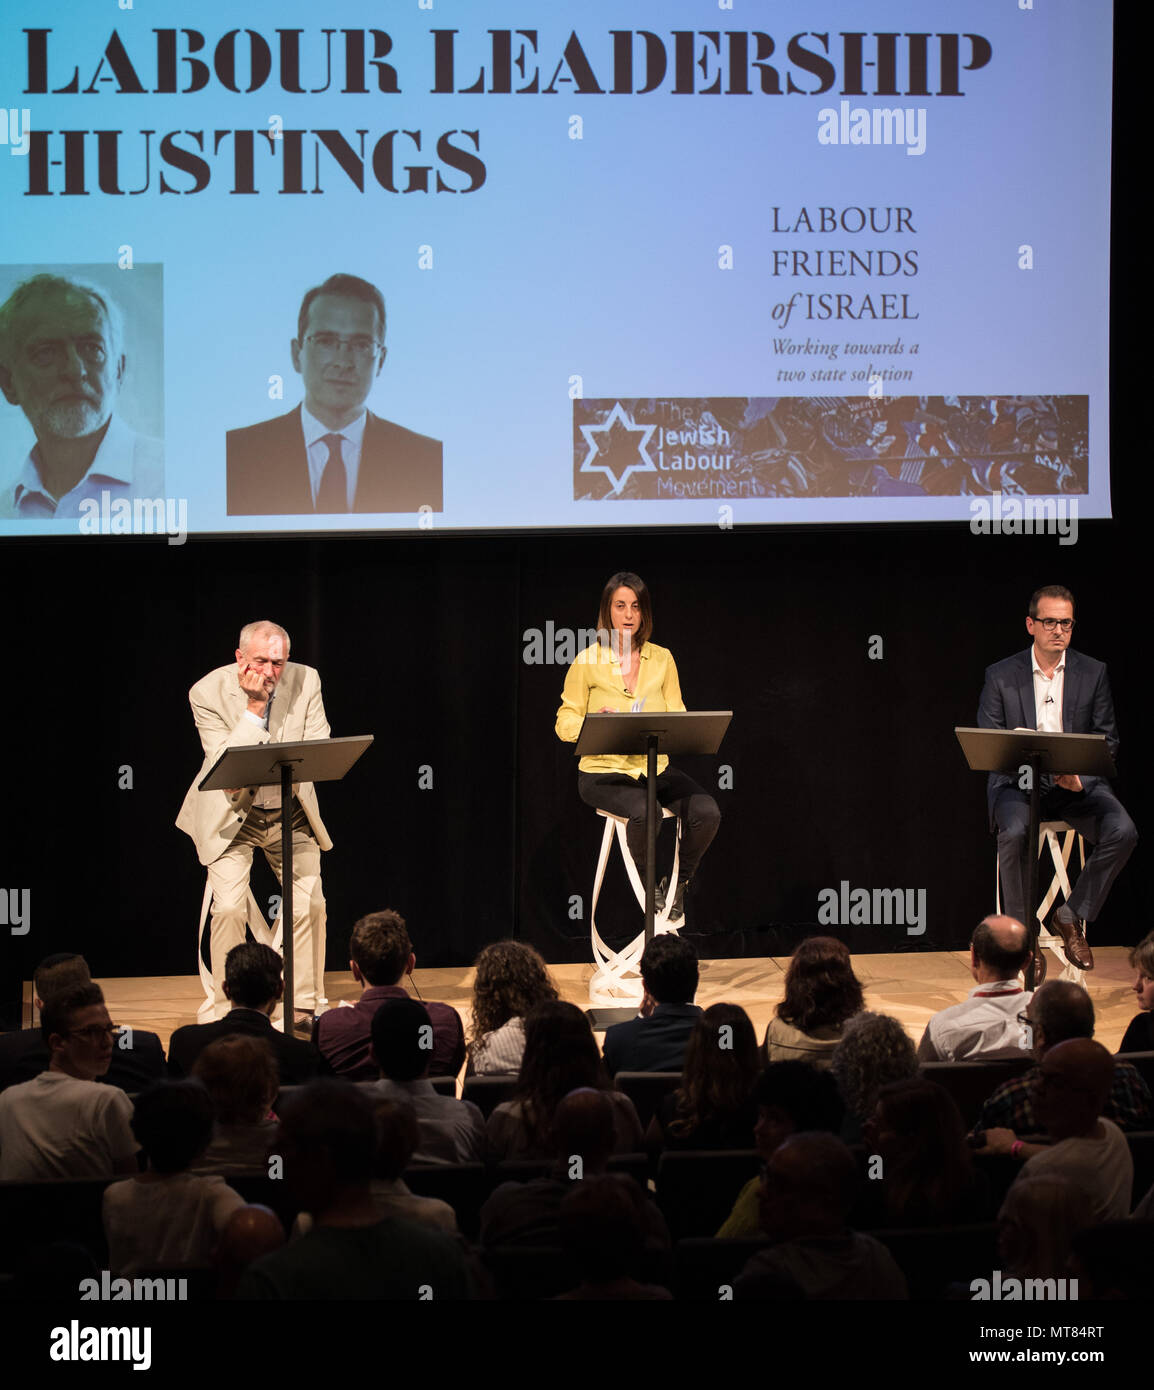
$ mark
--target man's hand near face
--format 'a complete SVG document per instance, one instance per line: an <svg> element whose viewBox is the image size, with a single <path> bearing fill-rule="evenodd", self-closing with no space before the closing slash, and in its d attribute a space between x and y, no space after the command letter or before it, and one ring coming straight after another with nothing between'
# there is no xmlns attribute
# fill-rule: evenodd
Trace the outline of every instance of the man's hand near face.
<svg viewBox="0 0 1154 1390"><path fill-rule="evenodd" d="M243 660L238 662L238 677L241 688L246 694L248 701L248 710L262 720L266 713L269 698L276 684L276 680Z"/></svg>

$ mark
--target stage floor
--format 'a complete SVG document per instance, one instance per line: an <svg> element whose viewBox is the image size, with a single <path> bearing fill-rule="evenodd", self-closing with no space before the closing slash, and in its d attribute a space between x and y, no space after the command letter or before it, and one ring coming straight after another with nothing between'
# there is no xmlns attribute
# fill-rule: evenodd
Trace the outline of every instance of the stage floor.
<svg viewBox="0 0 1154 1390"><path fill-rule="evenodd" d="M853 958L853 966L864 987L867 1008L897 1017L916 1044L930 1015L965 998L974 985L968 966L968 952L865 954ZM194 1022L204 995L197 976L100 978L114 1022L156 1031L166 1048L173 1029ZM788 957L780 958L702 960L697 1003L703 1006L725 1001L745 1007L761 1040L775 1005L783 996ZM1116 1049L1131 1018L1138 1012L1132 986L1134 973L1127 963L1128 947L1095 947L1096 969L1084 978L1096 1010L1096 1038L1112 1052ZM413 977L422 997L452 1004L461 1012L468 1029L473 967L418 969ZM588 985L593 965L584 963L550 966L564 998L584 1008L588 1006ZM330 1006L359 997L360 990L349 971L325 974ZM1049 979L1057 978L1061 968L1053 951L1048 954Z"/></svg>

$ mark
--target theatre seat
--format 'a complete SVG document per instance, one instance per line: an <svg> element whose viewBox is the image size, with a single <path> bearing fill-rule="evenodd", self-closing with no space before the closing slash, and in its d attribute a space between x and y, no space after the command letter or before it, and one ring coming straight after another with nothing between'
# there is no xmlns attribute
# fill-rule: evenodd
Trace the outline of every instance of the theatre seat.
<svg viewBox="0 0 1154 1390"><path fill-rule="evenodd" d="M906 1277L911 1301L936 1300L942 1298L951 1284L963 1284L967 1290L971 1280L980 1277L988 1279L999 1263L996 1245L997 1226L993 1222L980 1225L896 1230L880 1229L869 1233L886 1246Z"/></svg>
<svg viewBox="0 0 1154 1390"><path fill-rule="evenodd" d="M659 1161L656 1185L657 1199L675 1242L684 1238L714 1235L727 1218L742 1187L760 1172L762 1159L756 1150L720 1150L716 1151L672 1151L662 1153Z"/></svg>
<svg viewBox="0 0 1154 1390"><path fill-rule="evenodd" d="M477 1104L486 1120L497 1105L511 1099L518 1080L518 1074L509 1073L487 1076L467 1076L464 1081L462 1099Z"/></svg>
<svg viewBox="0 0 1154 1390"><path fill-rule="evenodd" d="M493 1186L508 1182L526 1182L550 1176L554 1161L531 1159L501 1160L492 1171ZM611 1155L607 1168L611 1174L624 1174L633 1178L643 1190L647 1190L649 1156L642 1153Z"/></svg>
<svg viewBox="0 0 1154 1390"><path fill-rule="evenodd" d="M924 1062L920 1065L920 1073L924 1079L935 1082L947 1090L956 1102L967 1131L976 1123L983 1104L1001 1084L1030 1069L1036 1063L1032 1054L1023 1052L1020 1058L1000 1059L988 1061Z"/></svg>
<svg viewBox="0 0 1154 1390"><path fill-rule="evenodd" d="M620 1071L614 1078L615 1087L629 1097L633 1103L644 1131L666 1095L680 1084L681 1072L634 1072Z"/></svg>
<svg viewBox="0 0 1154 1390"><path fill-rule="evenodd" d="M478 1234L480 1210L493 1187L492 1173L481 1163L456 1164L411 1164L403 1174L403 1180L414 1195L439 1199L448 1203L456 1214L459 1228L466 1239L475 1240Z"/></svg>

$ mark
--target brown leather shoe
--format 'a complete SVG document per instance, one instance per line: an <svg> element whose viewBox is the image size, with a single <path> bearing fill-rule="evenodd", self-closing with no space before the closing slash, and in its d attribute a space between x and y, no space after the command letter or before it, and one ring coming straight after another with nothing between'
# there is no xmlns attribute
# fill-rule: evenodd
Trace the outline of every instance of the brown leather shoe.
<svg viewBox="0 0 1154 1390"><path fill-rule="evenodd" d="M1034 957L1034 978L1033 989L1037 990L1046 979L1048 964L1045 950L1036 943Z"/></svg>
<svg viewBox="0 0 1154 1390"><path fill-rule="evenodd" d="M1052 926L1061 935L1064 944L1063 949L1067 960L1076 967L1088 971L1094 969L1094 959L1085 934L1084 923L1078 919L1068 905L1064 904L1053 913Z"/></svg>

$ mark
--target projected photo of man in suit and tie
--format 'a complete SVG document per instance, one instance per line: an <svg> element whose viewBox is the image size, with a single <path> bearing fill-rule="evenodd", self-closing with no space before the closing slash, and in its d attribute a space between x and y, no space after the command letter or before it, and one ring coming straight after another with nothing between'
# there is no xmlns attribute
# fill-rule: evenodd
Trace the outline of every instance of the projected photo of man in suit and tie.
<svg viewBox="0 0 1154 1390"><path fill-rule="evenodd" d="M335 274L305 294L299 311L298 332L291 345L292 364L304 383L304 401L284 416L227 432L227 511L230 516L410 512L442 510L442 442L381 418L366 409L365 402L387 359L385 301L379 288L350 274Z"/></svg>

